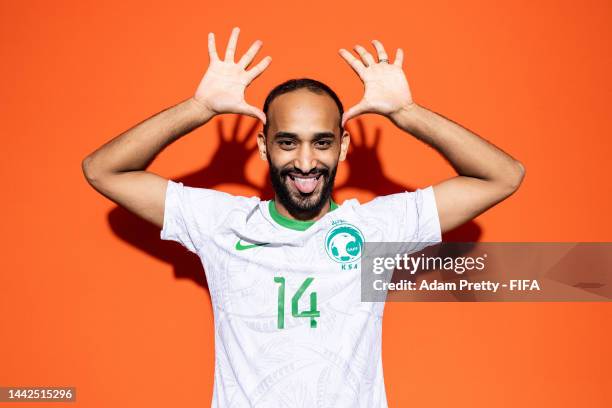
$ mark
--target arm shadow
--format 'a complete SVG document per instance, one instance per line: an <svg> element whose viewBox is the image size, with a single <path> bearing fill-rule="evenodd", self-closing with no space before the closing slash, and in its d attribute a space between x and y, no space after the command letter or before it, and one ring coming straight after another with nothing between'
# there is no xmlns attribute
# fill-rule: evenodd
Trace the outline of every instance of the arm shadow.
<svg viewBox="0 0 612 408"><path fill-rule="evenodd" d="M226 132L224 128L225 120L217 119L217 135L219 144L210 162L199 170L174 179L188 186L207 188L215 188L221 184L230 183L246 186L258 192L261 199L271 199L274 195L268 175L264 186L257 186L247 179L245 173L246 163L257 149L255 134L260 121L254 120L244 132L240 130L243 115L236 115L231 132ZM198 257L176 242L160 240L160 229L118 205L108 213L107 218L111 229L118 238L157 259L172 265L176 279L189 279L204 289L208 290L203 266ZM357 119L359 137L354 139L347 160L349 168L348 180L335 190L346 188L357 188L366 190L378 195L384 195L413 190L409 186L397 183L388 177L383 171L378 150L381 134L380 128L375 130L372 143L365 142L370 138L361 119ZM443 235L443 241L466 242L476 242L481 235L481 227L473 221Z"/></svg>

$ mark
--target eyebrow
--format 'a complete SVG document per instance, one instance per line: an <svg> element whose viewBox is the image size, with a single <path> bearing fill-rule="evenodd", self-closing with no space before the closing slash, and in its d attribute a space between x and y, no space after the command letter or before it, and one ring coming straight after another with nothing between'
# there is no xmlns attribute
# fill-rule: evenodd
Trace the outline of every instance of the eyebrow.
<svg viewBox="0 0 612 408"><path fill-rule="evenodd" d="M290 132L280 131L276 133L275 134L275 138L281 138L281 137L293 139L297 139L298 135L297 134ZM314 140L316 140L328 137L331 138L335 138L335 134L332 132L317 132L314 136Z"/></svg>

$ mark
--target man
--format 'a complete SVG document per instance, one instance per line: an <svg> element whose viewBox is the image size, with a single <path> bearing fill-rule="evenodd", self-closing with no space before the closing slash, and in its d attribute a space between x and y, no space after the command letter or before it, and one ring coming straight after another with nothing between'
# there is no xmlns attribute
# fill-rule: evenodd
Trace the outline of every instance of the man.
<svg viewBox="0 0 612 408"><path fill-rule="evenodd" d="M244 90L272 61L269 56L247 71L262 43L257 40L236 63L234 57L239 29L233 28L223 61L217 54L214 35L209 33L210 65L193 97L144 121L96 150L83 161L83 169L89 183L103 195L161 228L161 239L177 241L202 258L214 308L216 356L213 407L293 407L298 406L387 407L381 359L381 324L384 304L361 302L359 262L364 242L419 242L428 245L441 241L441 234L468 221L511 195L520 186L525 170L519 162L463 127L414 103L402 66L403 52L399 48L392 64L380 42L373 41L379 61L361 46L354 47L361 59L341 48L340 53L366 85L363 100L345 112L336 94L324 84L310 79L291 80L275 88L266 99L263 112L245 101ZM338 163L346 158L350 137L344 126L347 120L363 113L376 113L388 117L395 125L438 150L453 166L459 175L428 188L379 197L363 205L352 198L339 205L330 198ZM145 170L156 155L169 144L222 113L244 114L259 118L265 126L257 137L260 158L268 161L275 198L265 202L256 197L239 197L209 189L188 187Z"/></svg>

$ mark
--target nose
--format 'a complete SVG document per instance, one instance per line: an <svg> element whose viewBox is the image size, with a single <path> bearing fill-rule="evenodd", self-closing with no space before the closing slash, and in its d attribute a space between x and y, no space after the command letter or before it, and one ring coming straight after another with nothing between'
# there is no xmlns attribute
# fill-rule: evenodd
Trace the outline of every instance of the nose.
<svg viewBox="0 0 612 408"><path fill-rule="evenodd" d="M315 155L315 153L309 144L303 144L298 148L296 156L293 162L294 167L298 169L304 173L309 173L312 169L316 168L317 161Z"/></svg>

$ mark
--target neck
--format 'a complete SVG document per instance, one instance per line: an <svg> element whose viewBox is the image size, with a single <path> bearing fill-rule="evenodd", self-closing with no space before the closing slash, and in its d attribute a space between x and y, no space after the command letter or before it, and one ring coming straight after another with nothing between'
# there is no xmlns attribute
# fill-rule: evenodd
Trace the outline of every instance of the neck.
<svg viewBox="0 0 612 408"><path fill-rule="evenodd" d="M321 218L327 213L332 210L335 203L333 205L333 199L329 198L326 203L321 210L317 212L309 211L304 212L290 213L284 205L280 201L277 194L274 200L274 204L277 212L282 216L289 219L300 221L316 221Z"/></svg>

